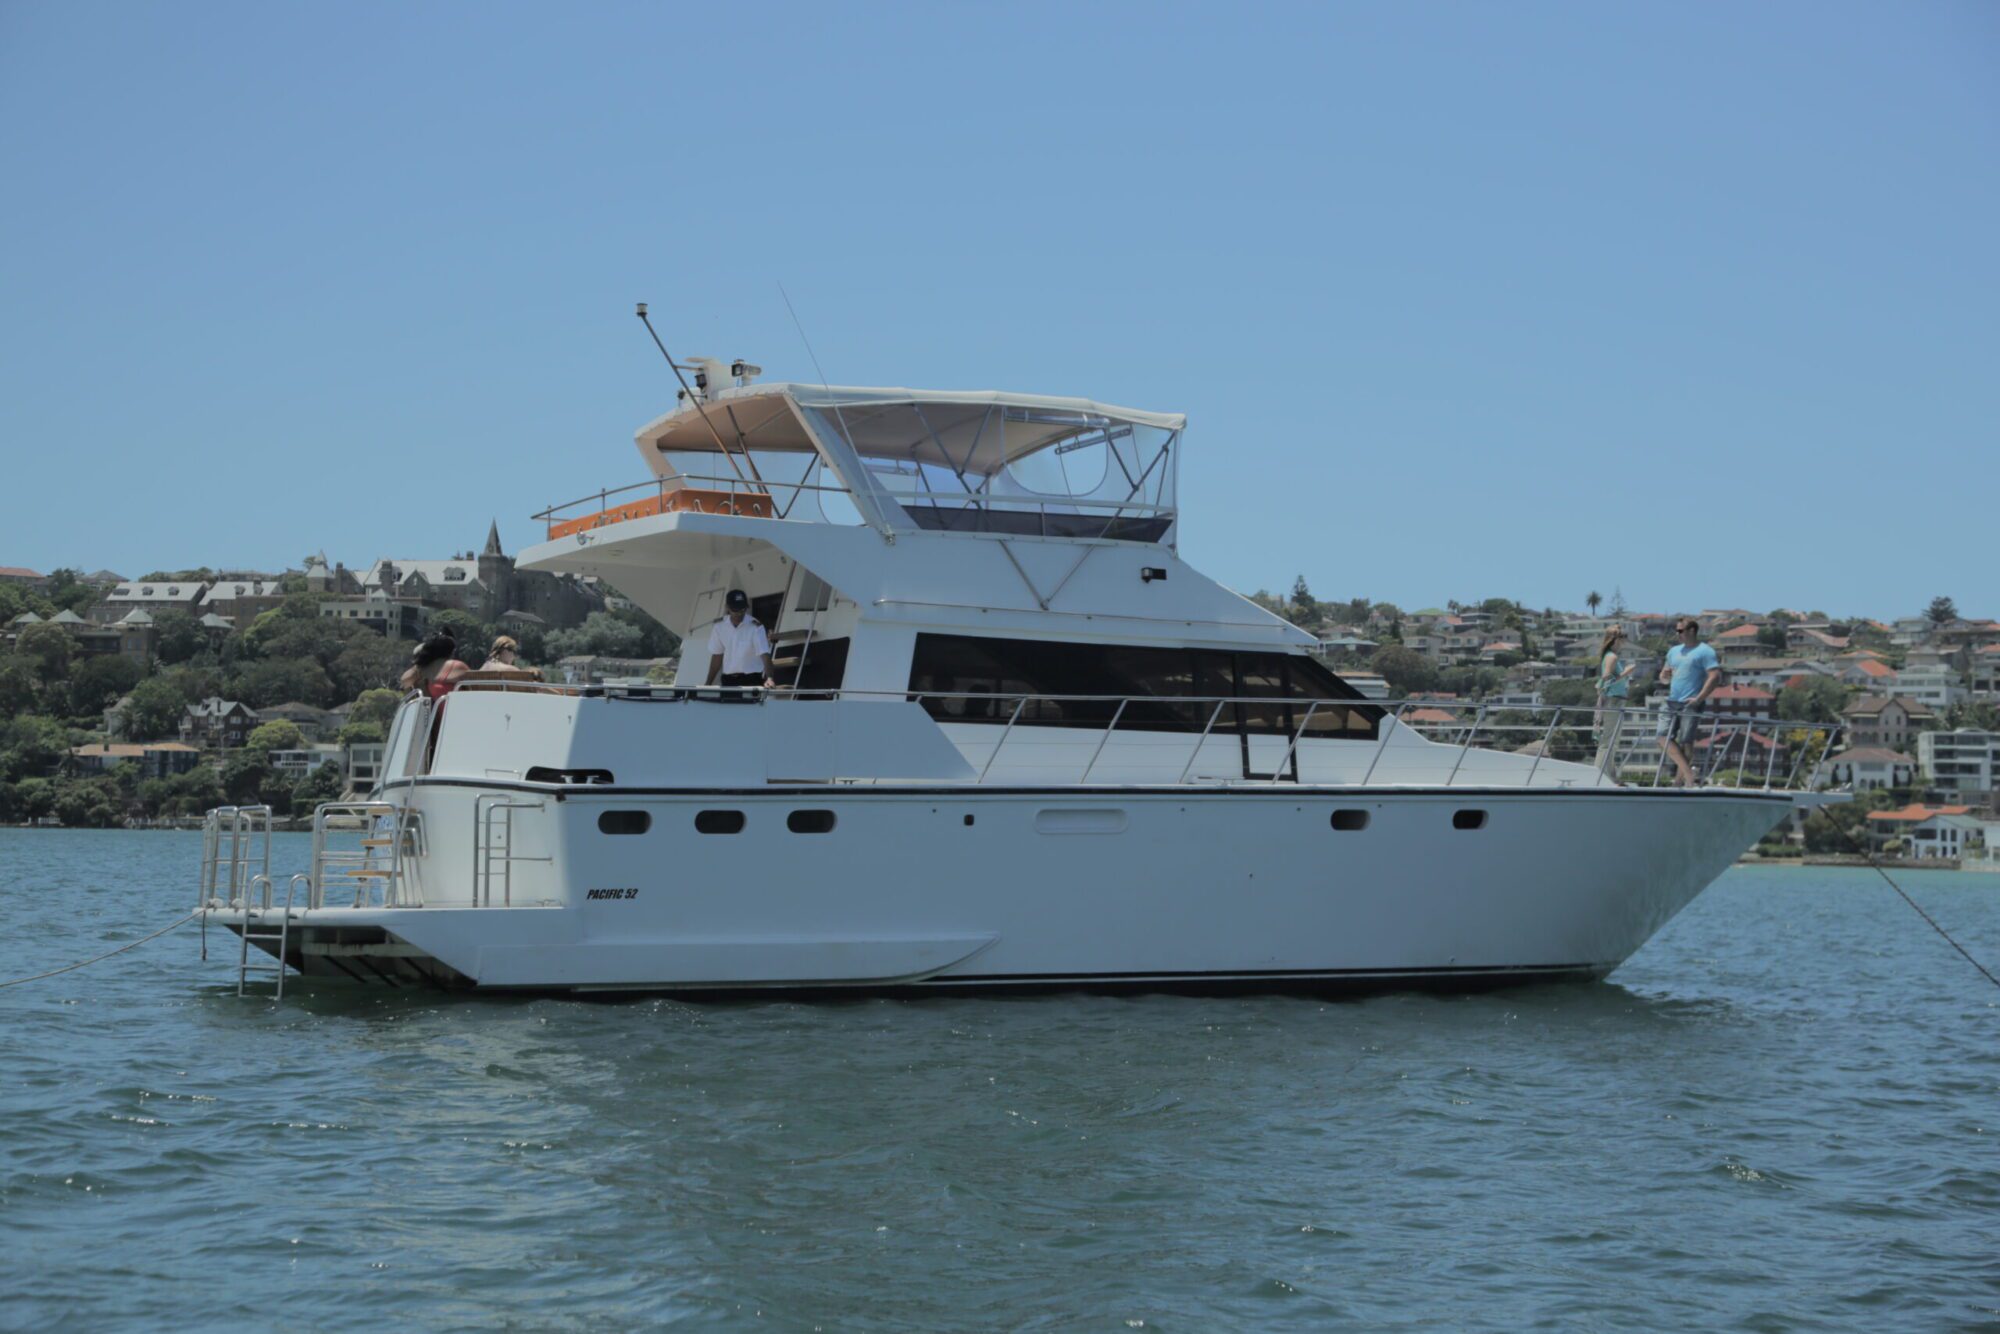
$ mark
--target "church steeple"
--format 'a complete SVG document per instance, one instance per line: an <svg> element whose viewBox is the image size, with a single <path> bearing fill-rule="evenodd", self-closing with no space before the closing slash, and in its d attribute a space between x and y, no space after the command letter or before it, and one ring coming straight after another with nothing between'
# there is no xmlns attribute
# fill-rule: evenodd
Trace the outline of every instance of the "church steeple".
<svg viewBox="0 0 2000 1334"><path fill-rule="evenodd" d="M498 556L503 554L497 527L497 517L492 522L482 555Z"/></svg>

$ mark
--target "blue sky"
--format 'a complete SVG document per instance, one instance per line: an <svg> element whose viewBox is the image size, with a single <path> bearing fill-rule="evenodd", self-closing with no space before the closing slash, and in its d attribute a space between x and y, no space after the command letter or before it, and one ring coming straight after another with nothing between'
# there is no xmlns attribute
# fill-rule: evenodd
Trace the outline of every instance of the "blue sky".
<svg viewBox="0 0 2000 1334"><path fill-rule="evenodd" d="M1990 4L1050 6L73 5L0 5L0 565L282 567L319 548L351 565L475 546L496 514L510 549L533 540L533 509L639 476L630 432L672 402L672 385L630 307L644 298L675 352L748 357L778 376L816 378L778 292L783 282L832 381L1057 392L1189 413L1183 554L1227 582L1421 604L1494 595L1574 607L1592 587L1644 609L1730 605L1909 614L1938 592L2000 615L1992 544L2000 441L2000 8Z"/></svg>

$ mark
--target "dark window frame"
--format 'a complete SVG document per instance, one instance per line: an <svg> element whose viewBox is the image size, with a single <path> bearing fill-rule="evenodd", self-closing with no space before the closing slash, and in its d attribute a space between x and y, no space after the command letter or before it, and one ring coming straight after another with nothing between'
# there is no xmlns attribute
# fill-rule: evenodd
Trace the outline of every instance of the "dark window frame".
<svg viewBox="0 0 2000 1334"><path fill-rule="evenodd" d="M707 809L696 812L694 819L694 827L697 833L708 835L733 835L742 833L748 822L743 811L729 809Z"/></svg>
<svg viewBox="0 0 2000 1334"><path fill-rule="evenodd" d="M968 700L944 697L958 692L991 695L1106 695L1132 698L1118 718L1119 730L1199 734L1207 725L1214 706L1195 703L1147 703L1146 695L1222 698L1245 695L1286 697L1283 704L1236 704L1222 708L1209 735L1238 736L1245 776L1272 778L1251 771L1251 736L1298 736L1311 700L1337 706L1314 709L1309 737L1378 740L1383 711L1317 660L1303 654L1069 642L918 633L913 653L908 688L937 722L1007 723L1014 706L1005 698ZM1018 720L1025 725L1102 729L1118 711L1116 700L1044 701L1024 707ZM1288 776L1298 779L1297 751L1289 760ZM1244 688L1253 677L1275 684Z"/></svg>

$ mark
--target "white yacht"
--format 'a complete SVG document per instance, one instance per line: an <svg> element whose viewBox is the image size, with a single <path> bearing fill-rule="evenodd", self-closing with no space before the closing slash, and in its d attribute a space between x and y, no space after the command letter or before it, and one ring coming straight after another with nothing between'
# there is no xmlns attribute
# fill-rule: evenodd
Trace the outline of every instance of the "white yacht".
<svg viewBox="0 0 2000 1334"><path fill-rule="evenodd" d="M319 808L309 873L273 884L264 811L228 808L211 814L199 899L207 918L241 935L238 979L256 969L441 988L700 993L852 989L1474 986L1607 975L1764 833L1813 796L1802 772L1827 738L1732 721L1702 743L1720 783L1689 790L1620 783L1591 761L1590 711L1428 710L1421 701L1368 701L1310 654L1316 641L1181 562L1177 481L1185 418L1064 397L755 382L755 367L707 361L697 387L635 437L646 481L542 514L548 540L522 553L522 566L599 577L685 639L676 681L631 687L534 682L478 671L438 703L412 697L395 718L380 785L369 800ZM731 590L742 590L773 643L778 690L708 688L705 642Z"/></svg>

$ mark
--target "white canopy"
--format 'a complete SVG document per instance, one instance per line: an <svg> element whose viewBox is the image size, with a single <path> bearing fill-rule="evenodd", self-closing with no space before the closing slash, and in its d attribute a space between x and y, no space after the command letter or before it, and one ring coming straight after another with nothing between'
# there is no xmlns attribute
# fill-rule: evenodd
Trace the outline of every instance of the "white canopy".
<svg viewBox="0 0 2000 1334"><path fill-rule="evenodd" d="M1076 398L983 391L945 391L771 383L726 389L700 407L688 402L641 428L635 437L644 454L666 451L716 452L718 434L728 447L773 452L813 452L816 444L799 410L818 413L861 457L892 457L936 464L967 473L990 474L1015 460L1084 433L1133 424L1177 433L1185 427L1185 415L1148 412Z"/></svg>

